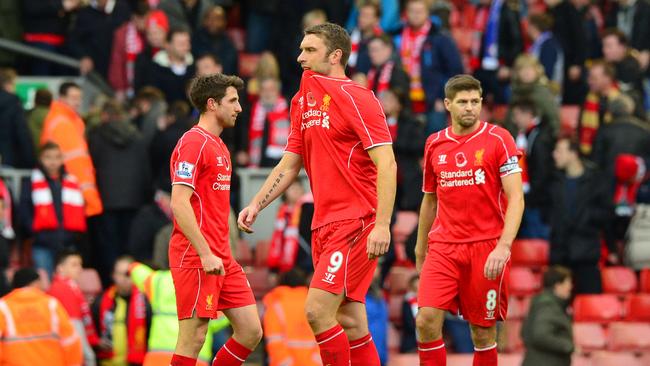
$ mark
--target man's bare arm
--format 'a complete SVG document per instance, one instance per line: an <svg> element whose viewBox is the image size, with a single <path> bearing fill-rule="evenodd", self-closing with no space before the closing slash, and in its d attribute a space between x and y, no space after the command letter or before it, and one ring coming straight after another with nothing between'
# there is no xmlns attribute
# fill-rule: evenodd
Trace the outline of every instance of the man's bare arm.
<svg viewBox="0 0 650 366"><path fill-rule="evenodd" d="M373 259L386 253L390 242L390 224L394 203L396 191L396 175L397 167L394 156L393 150L391 145L381 145L368 150L368 154L375 165L377 169L377 179L376 181L377 197L376 220L374 229L369 233L367 252L370 259Z"/></svg>
<svg viewBox="0 0 650 366"><path fill-rule="evenodd" d="M418 273L420 272L428 250L428 235L436 216L437 202L437 197L435 193L424 193L420 209L418 229L417 239L415 248L416 266Z"/></svg>

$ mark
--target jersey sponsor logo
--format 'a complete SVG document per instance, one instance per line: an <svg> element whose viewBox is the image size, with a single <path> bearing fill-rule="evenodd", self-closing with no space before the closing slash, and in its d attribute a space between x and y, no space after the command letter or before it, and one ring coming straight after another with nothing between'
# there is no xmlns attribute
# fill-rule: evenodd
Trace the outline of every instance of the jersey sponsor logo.
<svg viewBox="0 0 650 366"><path fill-rule="evenodd" d="M330 116L325 112L315 109L311 109L301 115L303 120L301 124L301 132L309 128L316 126L321 126L326 129L330 129Z"/></svg>
<svg viewBox="0 0 650 366"><path fill-rule="evenodd" d="M506 174L518 171L522 170L521 169L518 162L518 157L516 156L512 156L500 167L499 172L502 174Z"/></svg>
<svg viewBox="0 0 650 366"><path fill-rule="evenodd" d="M181 178L185 179L189 179L192 178L195 165L185 161L183 161L178 163L176 171L176 175Z"/></svg>
<svg viewBox="0 0 650 366"><path fill-rule="evenodd" d="M466 164L467 166L467 159L464 154L463 152L458 152L455 156L455 160L456 166L460 168L465 166Z"/></svg>
<svg viewBox="0 0 650 366"><path fill-rule="evenodd" d="M212 186L213 190L218 191L229 191L230 189L230 185L231 175L218 173L217 176L217 182L214 182Z"/></svg>
<svg viewBox="0 0 650 366"><path fill-rule="evenodd" d="M447 164L446 159L447 155L445 154L442 154L438 155L438 164L441 165Z"/></svg>
<svg viewBox="0 0 650 366"><path fill-rule="evenodd" d="M477 150L474 155L475 160L474 161L474 166L482 166L483 164L483 160L485 149L479 149L481 150Z"/></svg>
<svg viewBox="0 0 650 366"><path fill-rule="evenodd" d="M322 104L320 108L321 111L328 111L331 99L331 98L332 97L327 94L323 95Z"/></svg>
<svg viewBox="0 0 650 366"><path fill-rule="evenodd" d="M486 178L484 170L480 168L475 170L471 169L451 171L441 171L438 184L442 187L448 187L452 188L456 187L471 186L478 185L486 183Z"/></svg>

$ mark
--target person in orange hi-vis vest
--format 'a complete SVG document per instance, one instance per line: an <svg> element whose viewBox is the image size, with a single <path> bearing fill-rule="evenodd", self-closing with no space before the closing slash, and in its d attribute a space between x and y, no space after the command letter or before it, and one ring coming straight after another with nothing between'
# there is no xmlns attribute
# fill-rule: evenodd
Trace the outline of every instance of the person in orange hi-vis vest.
<svg viewBox="0 0 650 366"><path fill-rule="evenodd" d="M51 104L50 111L45 119L40 140L41 145L49 141L59 145L64 155L64 164L67 171L78 179L79 185L82 191L85 203L85 212L88 217L102 214L103 207L96 183L95 170L88 149L85 133L85 125L78 113L82 99L82 92L80 86L72 82L64 82L59 89L59 99Z"/></svg>
<svg viewBox="0 0 650 366"><path fill-rule="evenodd" d="M300 270L293 269L282 274L280 278L280 284L266 295L263 299L265 310L263 318L263 326L270 366L322 366L318 346L303 310L306 302L308 289L305 285L306 281L305 276Z"/></svg>
<svg viewBox="0 0 650 366"><path fill-rule="evenodd" d="M80 338L75 331L67 313L58 301L44 292L42 283L37 272L31 268L24 268L17 271L14 276L12 286L15 289L0 300L0 365L7 366L38 365L61 366L82 366L82 354Z"/></svg>

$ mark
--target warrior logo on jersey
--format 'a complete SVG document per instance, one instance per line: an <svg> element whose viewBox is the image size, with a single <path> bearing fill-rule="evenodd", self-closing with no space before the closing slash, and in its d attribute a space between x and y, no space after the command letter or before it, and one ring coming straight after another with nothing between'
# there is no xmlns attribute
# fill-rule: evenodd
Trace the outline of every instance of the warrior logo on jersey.
<svg viewBox="0 0 650 366"><path fill-rule="evenodd" d="M474 166L482 166L483 164L483 158L485 150L486 149L480 149L475 152L475 155Z"/></svg>
<svg viewBox="0 0 650 366"><path fill-rule="evenodd" d="M447 154L440 154L442 155L438 155L438 164L440 165L447 164L446 159Z"/></svg>
<svg viewBox="0 0 650 366"><path fill-rule="evenodd" d="M455 156L455 162L457 167L464 167L466 164L467 166L467 159L464 154L463 152L458 152Z"/></svg>
<svg viewBox="0 0 650 366"><path fill-rule="evenodd" d="M176 175L181 178L187 179L192 177L193 172L195 165L185 161L183 161L178 163L178 167L176 171Z"/></svg>

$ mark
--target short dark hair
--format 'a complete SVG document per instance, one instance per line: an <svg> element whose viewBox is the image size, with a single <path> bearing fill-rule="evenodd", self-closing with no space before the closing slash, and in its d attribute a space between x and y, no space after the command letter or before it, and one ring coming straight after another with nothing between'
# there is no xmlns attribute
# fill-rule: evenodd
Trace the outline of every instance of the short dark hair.
<svg viewBox="0 0 650 366"><path fill-rule="evenodd" d="M556 144L562 141L567 141L568 145L569 151L573 152L580 156L581 152L580 151L580 144L578 140L574 135L568 134L561 134L558 138Z"/></svg>
<svg viewBox="0 0 650 366"><path fill-rule="evenodd" d="M477 90L481 96L482 94L482 89L480 81L470 75L466 74L460 74L450 78L445 85L445 98L453 100L458 92L465 91L470 91Z"/></svg>
<svg viewBox="0 0 650 366"><path fill-rule="evenodd" d="M151 102L160 101L164 101L165 97L164 93L159 89L155 87L151 86L145 86L138 90L135 96L134 100L145 100Z"/></svg>
<svg viewBox="0 0 650 366"><path fill-rule="evenodd" d="M38 280L40 277L38 273L35 269L30 267L22 268L17 270L14 274L12 281L12 288L15 289L22 288L30 285L34 282Z"/></svg>
<svg viewBox="0 0 650 366"><path fill-rule="evenodd" d="M233 87L239 90L243 88L244 84L242 79L233 75L216 74L204 76L196 77L192 79L189 91L189 98L193 106L201 113L205 113L207 100L212 98L219 103L225 95L228 87Z"/></svg>
<svg viewBox="0 0 650 366"><path fill-rule="evenodd" d="M212 59L215 63L215 64L222 65L221 61L217 55L213 53L209 52L207 52L199 55L196 59L196 61L206 58Z"/></svg>
<svg viewBox="0 0 650 366"><path fill-rule="evenodd" d="M551 30L553 27L554 21L553 17L547 14L542 13L538 14L533 14L529 16L529 24L534 26L536 28L542 33Z"/></svg>
<svg viewBox="0 0 650 366"><path fill-rule="evenodd" d="M48 141L46 142L40 146L39 151L39 156L40 156L45 152L51 150L60 150L60 146L56 143L52 141Z"/></svg>
<svg viewBox="0 0 650 366"><path fill-rule="evenodd" d="M592 69L596 67L600 67L603 69L603 73L608 77L613 80L615 80L616 76L616 72L614 66L611 64L602 59L598 59L591 62L590 69Z"/></svg>
<svg viewBox="0 0 650 366"><path fill-rule="evenodd" d="M533 116L537 115L537 107L534 102L530 99L525 98L527 99L521 99L511 102L511 107L514 111L514 109L518 109L524 112L527 112L533 115Z"/></svg>
<svg viewBox="0 0 650 366"><path fill-rule="evenodd" d="M73 248L67 247L69 248L64 248L59 251L56 256L55 263L55 267L59 266L61 264L66 261L69 257L76 256L82 257L80 252L77 250Z"/></svg>
<svg viewBox="0 0 650 366"><path fill-rule="evenodd" d="M374 10L377 17L378 18L380 18L382 14L382 11L380 3L376 0L362 0L356 5L359 10L364 7L370 7Z"/></svg>
<svg viewBox="0 0 650 366"><path fill-rule="evenodd" d="M59 96L67 96L69 90L74 88L78 89L82 89L81 88L77 83L70 81L66 81L61 84L58 91Z"/></svg>
<svg viewBox="0 0 650 366"><path fill-rule="evenodd" d="M12 82L17 78L17 74L15 70L11 68L0 68L0 85L3 86Z"/></svg>
<svg viewBox="0 0 650 366"><path fill-rule="evenodd" d="M603 31L602 35L601 40L603 40L607 37L612 36L616 38L620 44L627 46L628 44L628 37L622 31L617 28L608 28Z"/></svg>
<svg viewBox="0 0 650 366"><path fill-rule="evenodd" d="M147 0L137 0L133 8L133 15L137 16L138 17L143 17L147 15L151 9Z"/></svg>
<svg viewBox="0 0 650 366"><path fill-rule="evenodd" d="M342 56L340 62L342 66L346 67L351 51L351 40L349 35L346 30L337 24L327 22L325 23L312 26L304 30L304 35L314 35L322 39L327 49L328 55L338 49L342 50Z"/></svg>
<svg viewBox="0 0 650 366"><path fill-rule="evenodd" d="M555 285L564 282L568 278L572 277L571 271L568 268L561 266L556 265L549 267L543 276L543 285L545 289L553 289Z"/></svg>
<svg viewBox="0 0 650 366"><path fill-rule="evenodd" d="M389 47L394 48L394 44L392 39L389 35L385 34L380 34L382 35L376 35L371 37L368 43L372 42L376 40L380 41L380 42Z"/></svg>
<svg viewBox="0 0 650 366"><path fill-rule="evenodd" d="M38 88L35 94L34 102L36 106L42 106L49 107L51 104L53 97L52 93L46 88Z"/></svg>
<svg viewBox="0 0 650 366"><path fill-rule="evenodd" d="M191 32L189 28L185 26L181 25L180 25L173 28L168 32L166 42L171 42L173 38L176 34L185 33L191 36Z"/></svg>

